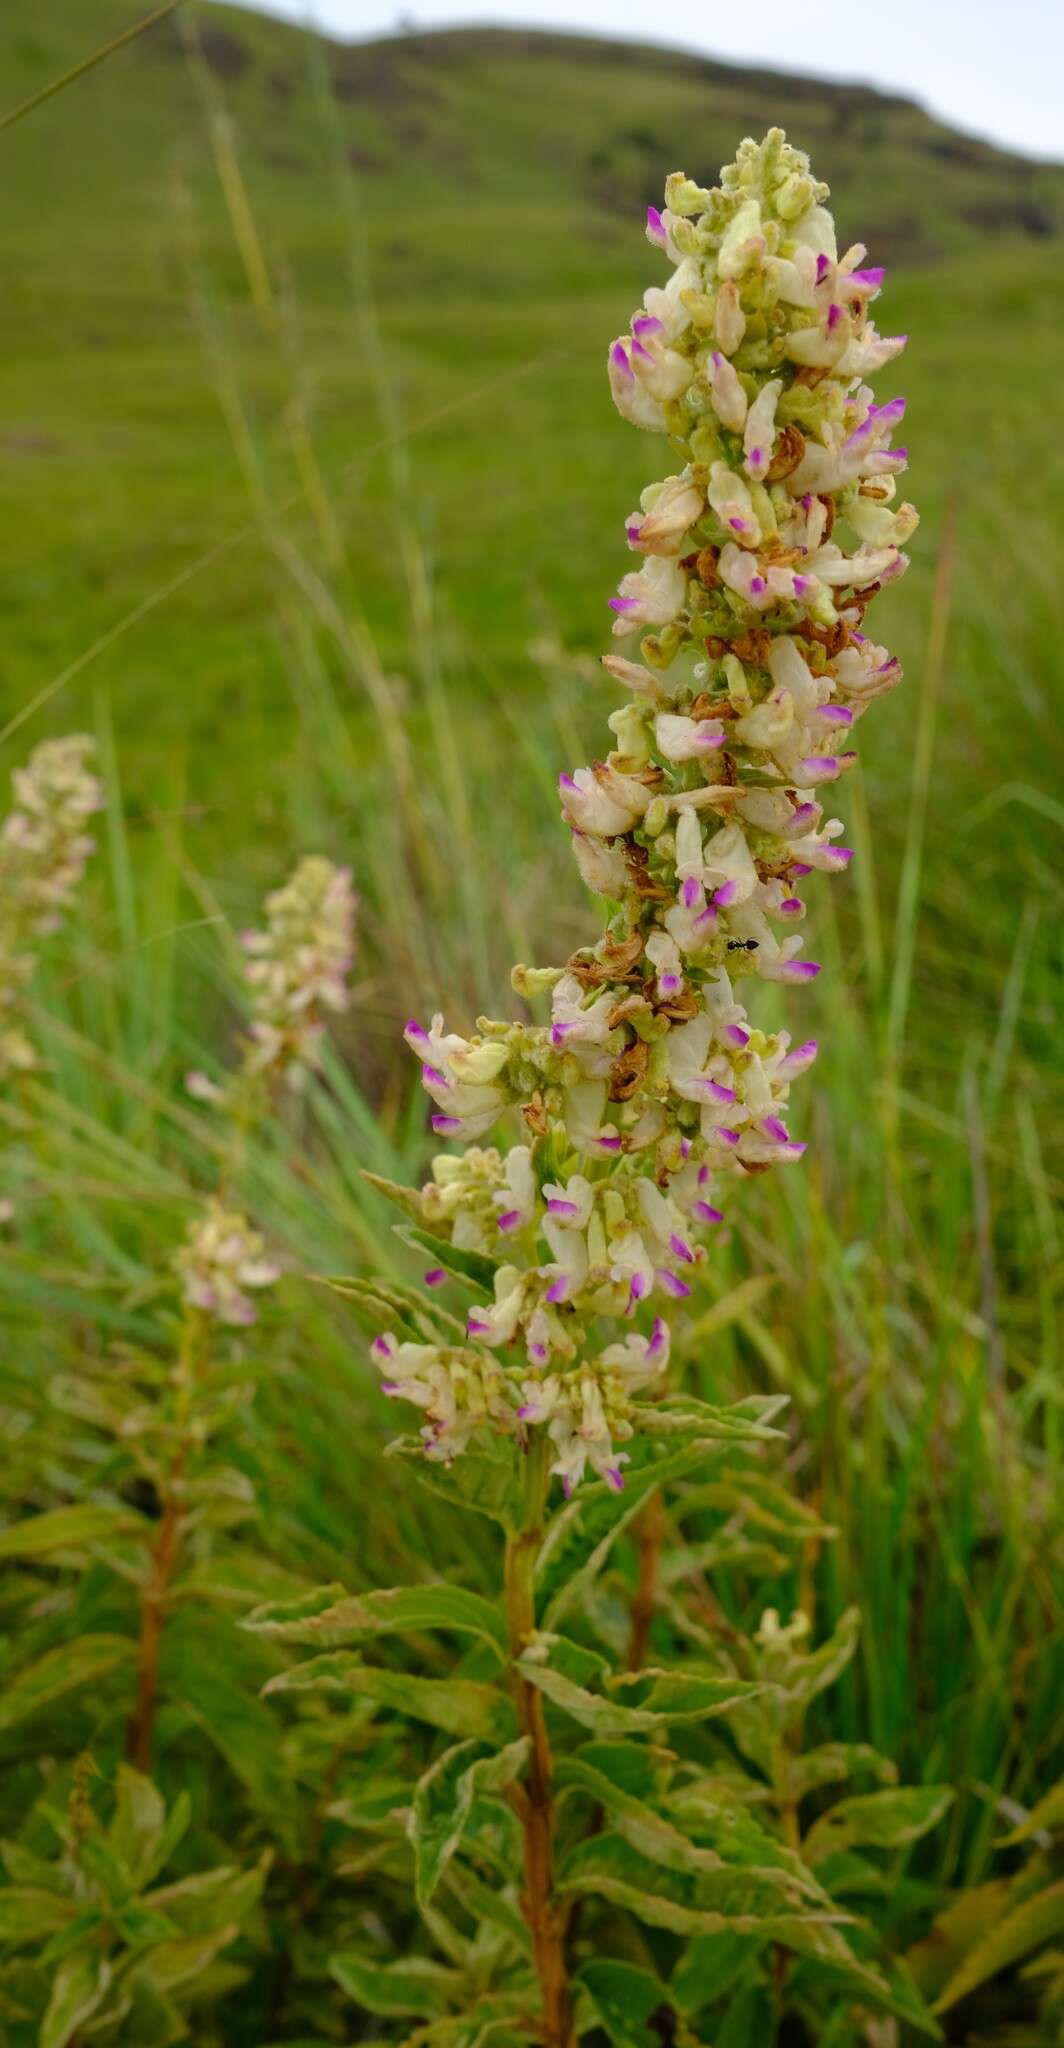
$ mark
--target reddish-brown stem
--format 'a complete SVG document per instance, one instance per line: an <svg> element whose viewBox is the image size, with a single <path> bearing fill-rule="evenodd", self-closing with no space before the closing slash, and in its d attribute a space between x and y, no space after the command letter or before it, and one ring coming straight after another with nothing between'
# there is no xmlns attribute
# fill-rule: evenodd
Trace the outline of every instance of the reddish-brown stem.
<svg viewBox="0 0 1064 2048"><path fill-rule="evenodd" d="M521 1906L530 1932L542 2003L541 2037L545 2048L572 2048L575 2038L565 1947L565 1915L554 1895L554 1816L551 1754L540 1692L517 1670L517 1662L535 1628L534 1565L541 1541L546 1472L543 1446L536 1442L527 1454L525 1513L522 1527L508 1539L506 1554L506 1596L512 1675L520 1729L530 1744L527 1776L516 1806L522 1829L524 1886Z"/></svg>
<svg viewBox="0 0 1064 2048"><path fill-rule="evenodd" d="M142 1599L138 1657L138 1675L136 1701L127 1731L126 1757L141 1771L149 1770L158 1687L160 1647L170 1588L180 1554L183 1528L179 1497L184 1461L184 1448L180 1449L169 1472L158 1533L150 1554L149 1576Z"/></svg>
<svg viewBox="0 0 1064 2048"><path fill-rule="evenodd" d="M149 1770L158 1691L161 1642L173 1581L180 1559L184 1533L183 1482L190 1441L189 1426L194 1386L203 1364L209 1323L198 1310L188 1311L174 1373L175 1403L175 1444L162 1489L161 1514L158 1530L149 1552L147 1577L141 1603L136 1699L126 1733L126 1756L141 1771Z"/></svg>

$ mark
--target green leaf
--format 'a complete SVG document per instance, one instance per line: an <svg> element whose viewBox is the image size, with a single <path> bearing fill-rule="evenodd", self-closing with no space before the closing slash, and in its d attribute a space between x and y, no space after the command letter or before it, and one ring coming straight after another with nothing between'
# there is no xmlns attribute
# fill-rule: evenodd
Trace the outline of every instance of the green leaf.
<svg viewBox="0 0 1064 2048"><path fill-rule="evenodd" d="M799 1801L811 1791L861 1775L876 1777L892 1784L897 1778L897 1766L869 1745L859 1743L829 1742L805 1752L792 1760L790 1768L792 1789Z"/></svg>
<svg viewBox="0 0 1064 2048"><path fill-rule="evenodd" d="M527 2024L530 1996L488 1996L481 1992L476 1998L474 2006L462 2013L433 2020L406 2037L400 2048L514 2048L519 2041L523 2048L528 2036Z"/></svg>
<svg viewBox="0 0 1064 2048"><path fill-rule="evenodd" d="M109 1832L110 1846L128 1872L134 1890L140 1890L158 1868L157 1853L166 1825L166 1809L161 1795L151 1780L128 1765L121 1764L116 1775L116 1808ZM186 1811L190 1804L185 1794Z"/></svg>
<svg viewBox="0 0 1064 2048"><path fill-rule="evenodd" d="M0 1943L20 1944L34 1941L54 1933L65 1926L73 1914L74 1908L67 1900L48 1890L27 1886L0 1889Z"/></svg>
<svg viewBox="0 0 1064 2048"><path fill-rule="evenodd" d="M175 1705L204 1731L259 1811L293 1848L298 1831L297 1792L278 1754L276 1720L268 1708L258 1700L243 1676L228 1669L221 1648L212 1656L213 1639L206 1634L201 1644L193 1641L187 1627L178 1643L176 1624L171 1624L169 1650Z"/></svg>
<svg viewBox="0 0 1064 2048"><path fill-rule="evenodd" d="M761 1683L687 1669L681 1672L651 1670L621 1675L610 1682L610 1693L640 1694L633 1702L588 1690L551 1665L538 1661L535 1646L519 1660L520 1673L552 1702L599 1736L621 1735L664 1728L674 1721L704 1721L758 1696L768 1689Z"/></svg>
<svg viewBox="0 0 1064 2048"><path fill-rule="evenodd" d="M456 1246L450 1240L438 1238L419 1225L396 1226L396 1234L412 1249L427 1252L434 1264L442 1266L453 1275L476 1289L490 1299L494 1297L494 1287L497 1262L482 1254Z"/></svg>
<svg viewBox="0 0 1064 2048"><path fill-rule="evenodd" d="M697 1436L706 1441L762 1441L780 1437L783 1433L770 1427L772 1421L788 1404L789 1396L754 1396L726 1408L717 1407L685 1394L668 1397L661 1402L640 1404L638 1411L639 1428L651 1435Z"/></svg>
<svg viewBox="0 0 1064 2048"><path fill-rule="evenodd" d="M970 1886L955 1895L937 1916L929 1933L907 1952L906 1960L925 1998L933 1999L940 1993L974 1947L1001 1924L1012 1908L1015 1898L1016 1878L997 1878L978 1886Z"/></svg>
<svg viewBox="0 0 1064 2048"><path fill-rule="evenodd" d="M21 1843L6 1839L0 1846L3 1863L13 1884L52 1891L63 1897L67 1897L67 1880L60 1866L30 1851Z"/></svg>
<svg viewBox="0 0 1064 2048"><path fill-rule="evenodd" d="M403 1185L362 1167L360 1176L388 1201L398 1208L419 1228L424 1226L424 1213L421 1193L419 1189Z"/></svg>
<svg viewBox="0 0 1064 2048"><path fill-rule="evenodd" d="M766 1943L776 1941L793 1946L806 1926L826 1929L826 1919L801 1903L788 1906L781 1898L775 1874L723 1867L686 1872L667 1868L639 1852L618 1835L598 1835L579 1843L566 1860L559 1876L559 1892L605 1899L630 1911L644 1923L685 1935L730 1932L756 1934ZM848 1916L833 1909L831 1918L842 1921Z"/></svg>
<svg viewBox="0 0 1064 2048"><path fill-rule="evenodd" d="M543 1627L549 1631L595 1582L616 1540L643 1508L647 1489L627 1490L621 1497L604 1489L599 1497L582 1499L579 1492L551 1522L536 1563L536 1576Z"/></svg>
<svg viewBox="0 0 1064 2048"><path fill-rule="evenodd" d="M787 1659L786 1668L772 1674L785 1691L789 1702L805 1707L822 1692L834 1684L852 1659L856 1649L860 1630L860 1612L854 1606L844 1613L832 1634L814 1651L795 1650Z"/></svg>
<svg viewBox="0 0 1064 2048"><path fill-rule="evenodd" d="M1029 1812L1024 1820L1002 1839L1001 1846L1014 1846L1039 1833L1052 1834L1064 1829L1064 1779L1044 1795Z"/></svg>
<svg viewBox="0 0 1064 2048"><path fill-rule="evenodd" d="M824 1974L839 1981L868 2008L888 2012L937 2041L942 2033L903 1964L891 1962L885 1974L877 1965L856 1954L837 1928L809 1923L782 1942L801 1959L791 1982L797 1996L802 1984L822 1989Z"/></svg>
<svg viewBox="0 0 1064 2048"><path fill-rule="evenodd" d="M624 1492L619 1496L603 1482L582 1485L572 1501L552 1518L536 1564L537 1605L544 1628L554 1629L568 1607L580 1596L600 1572L614 1542L631 1521L649 1492L683 1477L721 1455L719 1446L701 1440L670 1450L639 1435L632 1441L632 1462L627 1471Z"/></svg>
<svg viewBox="0 0 1064 2048"><path fill-rule="evenodd" d="M198 1977L212 1964L220 1952L238 1938L239 1928L235 1922L219 1926L211 1933L160 1942L138 1966L139 1974L148 1978L155 1990L161 1994L177 1989Z"/></svg>
<svg viewBox="0 0 1064 2048"><path fill-rule="evenodd" d="M585 1964L576 1980L583 1988L593 2006L596 2017L616 2048L660 2048L663 2041L669 2038L666 2027L674 2012L667 1988L648 1971L623 1961L597 1960Z"/></svg>
<svg viewBox="0 0 1064 2048"><path fill-rule="evenodd" d="M498 1747L513 1740L517 1735L516 1716L512 1701L504 1694L487 1685L464 1679L437 1680L366 1665L351 1653L337 1652L318 1657L272 1678L263 1690L267 1694L321 1689L353 1693L376 1700L380 1704L411 1719L424 1721L453 1735L474 1737Z"/></svg>
<svg viewBox="0 0 1064 2048"><path fill-rule="evenodd" d="M469 1449L450 1466L427 1458L420 1437L399 1437L387 1447L387 1455L401 1458L409 1464L418 1483L453 1506L467 1508L498 1523L509 1532L516 1528L522 1508L516 1455L512 1444L488 1437Z"/></svg>
<svg viewBox="0 0 1064 2048"><path fill-rule="evenodd" d="M668 1790L674 1759L668 1750L641 1742L619 1740L584 1742L577 1753L579 1760L594 1772L607 1776L618 1790L650 1803L669 1803L671 1796Z"/></svg>
<svg viewBox="0 0 1064 2048"><path fill-rule="evenodd" d="M528 1928L513 1895L513 1889L481 1879L471 1865L452 1859L445 1872L443 1883L477 1927L491 1925L501 1930L520 1957L530 1961L533 1952ZM514 1865L516 1870L520 1858L515 1858Z"/></svg>
<svg viewBox="0 0 1064 2048"><path fill-rule="evenodd" d="M473 1592L440 1582L350 1595L338 1584L329 1585L296 1599L260 1606L239 1625L248 1630L286 1640L337 1646L369 1635L443 1628L476 1636L489 1643L504 1659L507 1652L506 1628L501 1613L489 1602Z"/></svg>
<svg viewBox="0 0 1064 2048"><path fill-rule="evenodd" d="M462 1992L463 1979L460 1973L426 1958L415 1956L385 1966L347 1952L330 1957L330 1973L343 1991L368 2011L381 2016L421 2016L431 2018L446 2011Z"/></svg>
<svg viewBox="0 0 1064 2048"><path fill-rule="evenodd" d="M917 1840L939 1822L955 1798L952 1788L937 1785L889 1789L843 1800L818 1819L805 1838L802 1851L811 1865L854 1844L897 1850Z"/></svg>
<svg viewBox="0 0 1064 2048"><path fill-rule="evenodd" d="M833 1904L803 1866L800 1858L787 1852L753 1817L733 1808L726 1816L723 1809L715 1843L698 1842L676 1822L674 1801L665 1793L665 1814L623 1788L607 1769L596 1768L583 1754L561 1758L556 1767L557 1788L581 1791L608 1814L616 1834L647 1860L675 1872L699 1874L741 1869L778 1894L783 1905L800 1909L804 1898L830 1914ZM609 1745L600 1745L600 1755L607 1758Z"/></svg>
<svg viewBox="0 0 1064 2048"><path fill-rule="evenodd" d="M57 1646L17 1674L0 1699L0 1733L6 1732L69 1692L83 1690L89 1700L95 1701L95 1690L101 1679L119 1667L132 1664L135 1646L129 1638L111 1634L85 1635Z"/></svg>
<svg viewBox="0 0 1064 2048"><path fill-rule="evenodd" d="M951 1977L933 2006L936 2013L946 2011L992 1977L1027 1957L1035 1950L1064 1932L1064 1878L1025 1900L1007 1913L969 1953Z"/></svg>
<svg viewBox="0 0 1064 2048"><path fill-rule="evenodd" d="M814 1509L749 1460L745 1460L740 1468L698 1488L691 1505L698 1508L711 1507L729 1515L740 1513L744 1521L778 1534L802 1540L832 1537L838 1532L822 1520Z"/></svg>
<svg viewBox="0 0 1064 2048"><path fill-rule="evenodd" d="M106 1914L99 1908L82 1909L58 1932L49 1940L40 1953L39 1961L46 1967L58 1962L74 1951L96 1946L98 1936L106 1923Z"/></svg>
<svg viewBox="0 0 1064 2048"><path fill-rule="evenodd" d="M49 1511L22 1520L0 1531L0 1561L15 1559L35 1561L66 1551L82 1549L101 1539L126 1533L131 1529L146 1526L142 1517L130 1509L88 1502Z"/></svg>
<svg viewBox="0 0 1064 2048"><path fill-rule="evenodd" d="M211 1937L221 1929L242 1923L259 1900L272 1862L272 1851L266 1850L255 1865L245 1871L233 1866L222 1866L186 1877L145 1894L141 1904L168 1917L187 1938Z"/></svg>
<svg viewBox="0 0 1064 2048"><path fill-rule="evenodd" d="M125 2039L139 2048L174 2048L175 2043L189 2041L188 2027L179 2010L148 1973L159 1951L155 1950L149 1958L138 1958L135 1970L125 1975L117 2009L111 2003L102 2019L94 2024L111 2032L116 2023L122 2023Z"/></svg>
<svg viewBox="0 0 1064 2048"><path fill-rule="evenodd" d="M415 1791L410 1830L415 1856L416 1895L421 1906L429 1903L446 1867L460 1843L477 1797L502 1791L518 1778L527 1763L529 1737L522 1737L495 1754L482 1752L477 1742L464 1742L446 1751L421 1778Z"/></svg>
<svg viewBox="0 0 1064 2048"><path fill-rule="evenodd" d="M324 1284L341 1296L354 1302L368 1320L385 1329L392 1329L416 1342L466 1342L465 1325L438 1301L422 1295L415 1289L393 1281L338 1276L325 1278Z"/></svg>
<svg viewBox="0 0 1064 2048"><path fill-rule="evenodd" d="M111 1980L110 1964L96 1953L82 1951L70 1955L61 1962L54 1977L48 2006L42 2022L39 2037L39 2048L65 2048L79 2028L96 2012L106 1996Z"/></svg>
<svg viewBox="0 0 1064 2048"><path fill-rule="evenodd" d="M703 2007L734 1994L750 1979L761 1976L756 1961L763 1945L755 1936L718 1933L711 1936L695 1936L687 1945L671 1977L670 1989L675 2000L685 2013L696 2013Z"/></svg>
<svg viewBox="0 0 1064 2048"><path fill-rule="evenodd" d="M174 1922L165 1915L134 1901L121 1909L114 1917L114 1924L122 1939L130 1948L137 1949L154 1945L172 1939L177 1932Z"/></svg>

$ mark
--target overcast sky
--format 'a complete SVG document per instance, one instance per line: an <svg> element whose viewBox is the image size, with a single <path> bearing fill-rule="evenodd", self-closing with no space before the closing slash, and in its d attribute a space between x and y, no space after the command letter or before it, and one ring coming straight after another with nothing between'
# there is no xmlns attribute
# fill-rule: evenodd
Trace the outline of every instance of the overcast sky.
<svg viewBox="0 0 1064 2048"><path fill-rule="evenodd" d="M268 0L263 10L317 25L335 35L359 39L393 31L400 20L419 28L473 21L538 25L669 44L736 61L751 61L903 91L960 128L1033 155L1064 158L1064 7L1055 0L893 0L890 6L869 6L861 0L821 0L813 7L794 0L734 0L726 7L698 0L536 0L412 0L402 6L378 0Z"/></svg>

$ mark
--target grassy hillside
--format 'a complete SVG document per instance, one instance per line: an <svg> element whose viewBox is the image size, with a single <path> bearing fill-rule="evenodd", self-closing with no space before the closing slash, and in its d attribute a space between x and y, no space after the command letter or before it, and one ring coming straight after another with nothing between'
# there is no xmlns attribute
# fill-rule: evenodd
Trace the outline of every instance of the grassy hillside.
<svg viewBox="0 0 1064 2048"><path fill-rule="evenodd" d="M292 621L308 618L305 575L276 567L279 508L304 496L285 531L307 558L342 576L345 606L369 622L385 670L401 669L414 726L428 716L424 636L410 636L410 549L432 590L431 660L446 669L450 703L482 704L490 682L510 704L542 702L541 643L593 654L604 641L604 600L623 562L618 522L655 457L614 419L600 368L605 347L655 267L640 233L641 209L676 163L707 176L745 131L782 117L839 191L843 226L897 265L887 316L914 336L904 367L924 534L890 629L918 672L943 510L958 511L956 613L944 689L951 750L936 766L931 849L952 933L972 943L962 978L990 1021L1004 967L974 912L1002 836L1022 891L1042 886L1022 797L995 814L993 856L978 831L950 858L977 802L1043 776L1058 640L1051 631L1053 530L1040 524L1060 496L1060 444L1043 427L1059 327L1064 176L956 136L903 100L577 39L476 30L335 49L253 14L208 6L166 22L5 135L5 613L4 705L13 712L250 518L250 535L168 595L49 703L44 721L85 723L103 691L113 707L130 806L156 809L179 782L195 800L193 855L211 870L235 832L262 848L337 824L341 844L358 835L350 782L324 764L308 662L342 687L347 728L361 737L365 689L318 606L311 649ZM111 0L42 0L31 21L3 29L5 96L14 102L128 22ZM904 820L915 692L898 700L872 769L877 833L895 864ZM575 749L591 721L568 677L559 698ZM484 995L507 954L504 940L477 979ZM937 980L959 993L944 952ZM402 454L372 451L401 436Z"/></svg>
<svg viewBox="0 0 1064 2048"><path fill-rule="evenodd" d="M890 265L881 324L912 339L878 391L909 396L910 489L923 514L908 578L877 605L876 629L904 658L907 683L869 719L863 769L842 787L853 875L817 892L807 949L826 966L799 1019L823 1046L802 1110L803 1167L746 1184L683 1339L691 1373L708 1394L779 1390L792 1397L787 1479L838 1533L799 1574L781 1562L764 1600L813 1602L824 1628L854 1599L864 1619L860 1659L824 1712L824 1735L878 1743L908 1772L958 1786L957 1812L920 1868L919 1914L1000 1867L999 1839L1059 1768L1061 1603L1054 1577L1064 1445L1058 1358L1061 1169L1053 1157L1060 980L1060 591L1064 495L1059 409L1064 169L1032 165L952 133L903 100L578 39L471 31L342 50L244 11L191 5L0 136L4 177L0 772L45 734L87 726L99 736L111 799L86 900L34 989L46 1066L31 1088L34 1126L1 1108L15 1215L0 1261L0 1397L17 1509L50 1507L96 1482L99 1446L69 1390L173 1343L172 1251L218 1160L212 1117L183 1092L189 1066L218 1067L233 1023L233 936L300 850L351 861L362 902L357 997L321 1090L250 1149L242 1196L289 1268L242 1460L259 1492L264 1550L293 1574L387 1582L415 1557L452 1565L378 1449L394 1429L350 1327L300 1275L396 1265L402 1256L359 1168L417 1180L428 1144L396 1026L412 1010L503 1008L510 960L554 959L594 928L557 819L555 776L601 744L606 600L627 564L622 520L662 453L615 417L603 373L607 345L658 268L640 222L672 167L710 180L743 133L780 120L833 184L843 228ZM14 104L127 24L132 0L38 0L0 25L0 104ZM112 1695L57 1736L57 1755L115 1739ZM1035 2038L995 2031L996 2003L950 2032L951 2042ZM318 2034L283 1984L277 2038ZM258 1732L269 1809L278 1775L270 1712ZM452 1568L473 1585L483 1564L471 1542ZM274 2038L274 2018L250 2011L248 2039ZM175 1782L189 1728L174 1710ZM1030 1986L1000 2009L1029 2019Z"/></svg>

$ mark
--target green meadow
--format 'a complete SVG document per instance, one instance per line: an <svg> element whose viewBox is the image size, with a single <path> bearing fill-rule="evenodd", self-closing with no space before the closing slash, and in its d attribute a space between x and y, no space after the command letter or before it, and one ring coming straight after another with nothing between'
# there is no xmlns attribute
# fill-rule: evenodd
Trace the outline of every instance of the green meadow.
<svg viewBox="0 0 1064 2048"><path fill-rule="evenodd" d="M109 1386L172 1349L178 1312L170 1260L219 1155L210 1113L184 1090L189 1068L223 1071L240 1014L237 936L302 852L350 864L360 901L356 995L309 1095L248 1147L241 1193L287 1271L247 1345L255 1399L230 1451L232 1501L164 1645L157 1775L168 1796L190 1785L199 1862L274 1852L270 1914L247 1935L250 1984L192 2026L203 2045L405 2038L318 1995L329 1939L388 1923L366 1843L326 1818L322 1758L292 1760L278 1708L258 1698L273 1653L234 1625L253 1603L337 1579L358 1591L433 1571L482 1586L483 1546L382 1454L394 1430L358 1329L316 1275L418 1272L362 1170L420 1182L433 1146L400 1032L406 1016L510 1014L509 963L558 961L595 929L557 814L556 777L601 746L609 597L628 564L622 521L660 455L615 416L604 358L658 265L641 220L673 168L710 183L741 137L779 121L832 185L843 231L889 267L878 324L911 339L876 391L907 395L908 491L922 512L907 579L880 597L873 630L901 655L906 680L862 728L862 765L838 794L854 868L815 896L808 949L826 971L786 1005L822 1049L798 1112L804 1164L744 1185L694 1301L681 1352L706 1399L789 1396L781 1475L830 1532L797 1557L763 1530L760 1578L726 1567L715 1595L731 1619L802 1604L825 1632L851 1604L862 1614L857 1658L817 1708L820 1739L872 1743L914 1780L957 1789L945 1823L889 1864L877 1909L901 1952L960 1891L994 1914L1030 1848L1001 1843L1060 1777L1062 1762L1060 1059L1064 460L1059 414L1064 175L954 133L905 100L580 39L470 30L344 49L239 9L200 4L174 13L0 132L4 170L0 765L6 777L44 736L94 734L109 794L87 887L33 982L31 1016L44 1063L0 1113L0 1172L14 1214L0 1237L0 1426L9 1449L0 1522L88 1501L134 1503L108 1420ZM3 1833L37 1841L43 1787L54 1803L86 1754L104 1782L120 1753L132 1675L124 1655L81 1675L73 1652L69 1680L0 1721ZM87 1536L0 1590L0 1638L15 1673L83 1636L133 1643L135 1576ZM130 24L116 0L43 0L0 28L0 116ZM1064 2041L1064 2021L1021 1948L941 2018L946 2040L1005 2048ZM36 2043L36 1990L4 1965L0 2040ZM1060 1844L1047 1824L1036 1845L1057 1888L1039 1940L1061 1965ZM858 2039L884 2048L922 2038L895 2019Z"/></svg>

